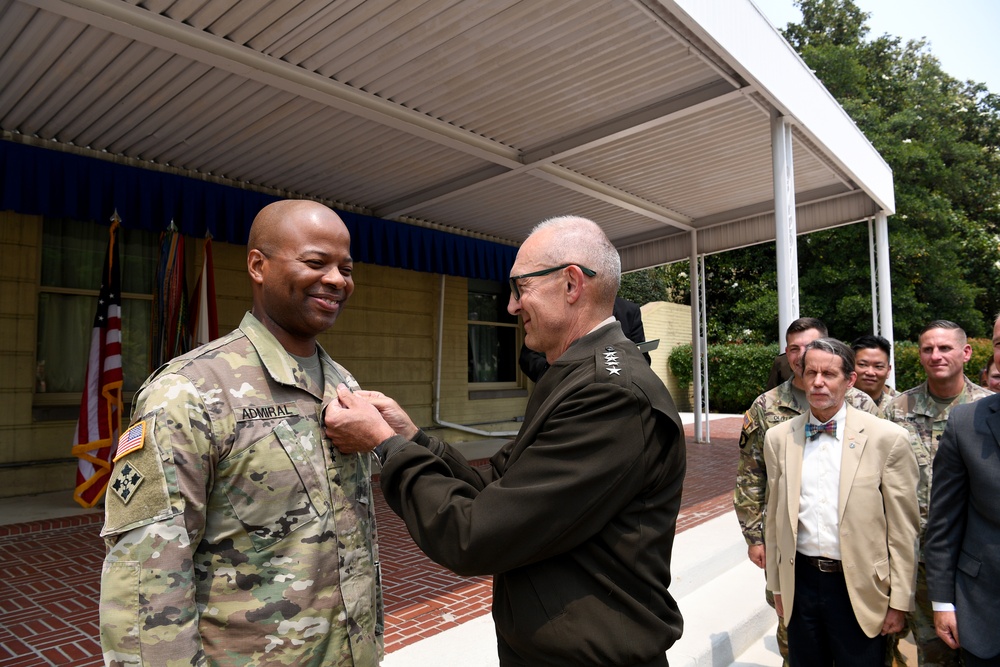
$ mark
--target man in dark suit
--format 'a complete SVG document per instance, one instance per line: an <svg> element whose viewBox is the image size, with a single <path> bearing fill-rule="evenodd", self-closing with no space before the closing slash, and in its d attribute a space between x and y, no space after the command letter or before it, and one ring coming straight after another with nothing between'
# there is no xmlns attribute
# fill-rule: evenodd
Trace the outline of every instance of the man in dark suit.
<svg viewBox="0 0 1000 667"><path fill-rule="evenodd" d="M933 463L933 481L924 550L929 594L933 605L935 629L939 637L953 649L961 648L963 663L968 667L983 665L1000 666L1000 634L996 631L1000 616L1000 448L1000 395L994 395L952 409ZM1000 366L1000 322L999 318L994 326L993 337L995 360Z"/></svg>
<svg viewBox="0 0 1000 667"><path fill-rule="evenodd" d="M394 401L376 392L351 393L345 385L338 389L340 400L327 406L325 420L332 443L343 451L373 449L381 462L380 483L387 504L402 517L417 545L435 561L461 574L493 574L493 609L500 666L667 667L666 651L681 634L682 618L669 590L671 553L685 469L684 429L669 393L612 316L614 297L619 287L620 257L597 223L578 217L559 217L540 223L521 246L511 270L508 311L523 321L527 345L544 353L550 366L530 396L520 432L481 468L470 464L457 449L419 429Z"/></svg>
<svg viewBox="0 0 1000 667"><path fill-rule="evenodd" d="M917 466L905 429L847 405L845 395L856 379L853 352L841 341L822 337L807 344L801 362L810 411L769 429L764 437L768 492L765 528L767 586L774 595L776 611L786 624L791 667L831 667L837 665L881 667L885 660L886 636L903 629L905 612L911 609L915 576L918 512L916 496Z"/></svg>

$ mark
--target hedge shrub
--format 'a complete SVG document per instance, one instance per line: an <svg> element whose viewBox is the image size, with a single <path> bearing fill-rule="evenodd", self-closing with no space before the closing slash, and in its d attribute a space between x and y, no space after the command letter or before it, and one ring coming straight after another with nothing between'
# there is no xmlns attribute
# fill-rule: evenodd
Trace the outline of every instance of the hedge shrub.
<svg viewBox="0 0 1000 667"><path fill-rule="evenodd" d="M763 392L774 358L778 351L777 344L716 344L708 346L709 386L710 411L718 413L742 414L757 396ZM895 364L896 388L902 390L908 389L923 382L926 376L919 362L918 344L908 341L897 341L895 347ZM692 346L688 344L674 348L668 358L669 369L676 379L681 392L689 392L692 382ZM993 351L992 342L984 338L969 338L973 351L970 360L965 366L965 375L978 384L980 370L985 367Z"/></svg>

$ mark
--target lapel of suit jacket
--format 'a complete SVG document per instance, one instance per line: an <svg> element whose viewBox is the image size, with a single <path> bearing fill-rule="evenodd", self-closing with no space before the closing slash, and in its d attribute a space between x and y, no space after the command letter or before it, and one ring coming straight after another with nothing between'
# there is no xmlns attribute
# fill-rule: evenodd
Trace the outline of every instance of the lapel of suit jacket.
<svg viewBox="0 0 1000 667"><path fill-rule="evenodd" d="M848 406L845 421L845 429L842 448L841 469L838 508L839 521L843 521L846 505L861 458L867 442L867 436L864 432L864 428L858 425L857 420L852 418L853 407Z"/></svg>
<svg viewBox="0 0 1000 667"><path fill-rule="evenodd" d="M801 417L796 417L799 421L786 435L784 446L784 473L786 481L786 486L788 513L791 523L792 534L797 535L798 518L801 490L803 453L805 444L805 425L808 421L808 411Z"/></svg>

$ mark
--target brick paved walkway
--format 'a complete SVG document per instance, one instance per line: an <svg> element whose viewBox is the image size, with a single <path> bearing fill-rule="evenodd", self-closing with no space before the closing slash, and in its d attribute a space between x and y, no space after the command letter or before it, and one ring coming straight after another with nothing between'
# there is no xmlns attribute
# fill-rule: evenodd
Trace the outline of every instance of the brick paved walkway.
<svg viewBox="0 0 1000 667"><path fill-rule="evenodd" d="M0 667L62 665L95 667L103 664L98 643L98 593L103 544L98 536L102 514L96 513L54 520L0 526ZM402 524L377 493L376 502L386 602L386 648L390 652L487 612L491 601L490 577L460 577L431 562L416 548ZM678 532L731 511L731 495L738 454L737 441L741 419L731 418L711 422L712 445L691 443L692 427L688 427L688 468Z"/></svg>

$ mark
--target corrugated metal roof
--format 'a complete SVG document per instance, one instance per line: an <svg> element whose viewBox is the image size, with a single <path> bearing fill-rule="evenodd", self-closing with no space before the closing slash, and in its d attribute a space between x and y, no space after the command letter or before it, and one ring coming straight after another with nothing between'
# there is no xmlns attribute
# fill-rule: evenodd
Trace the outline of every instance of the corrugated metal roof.
<svg viewBox="0 0 1000 667"><path fill-rule="evenodd" d="M375 215L482 233L518 244L534 224L550 215L573 213L595 218L621 248L627 270L684 258L690 253L689 231L704 230L706 252L773 239L770 112L798 108L770 91L769 76L733 59L732 22L743 21L754 40L773 50L773 68L803 68L774 30L741 15L760 16L747 0L727 0L734 15L717 27L688 0L289 0L0 0L0 127L11 140L64 143L88 154L123 156L164 168L205 174L335 202ZM860 136L860 154L842 156L825 131L800 121L794 132L796 192L811 230L846 223L880 210L878 185L861 182L853 173L883 174L887 167ZM832 100L805 90L823 110Z"/></svg>

